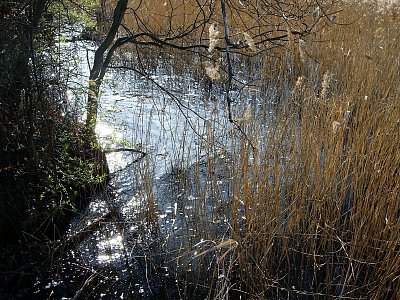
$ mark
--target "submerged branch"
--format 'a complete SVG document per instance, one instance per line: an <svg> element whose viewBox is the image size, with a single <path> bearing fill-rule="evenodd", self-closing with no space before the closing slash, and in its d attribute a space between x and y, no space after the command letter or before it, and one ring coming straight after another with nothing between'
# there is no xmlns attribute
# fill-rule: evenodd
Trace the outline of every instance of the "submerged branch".
<svg viewBox="0 0 400 300"><path fill-rule="evenodd" d="M132 164L138 162L144 158L147 154L147 153L137 149L131 148L118 148L116 149L107 149L103 151L106 153L123 152L129 152L138 153L142 155L130 163Z"/></svg>

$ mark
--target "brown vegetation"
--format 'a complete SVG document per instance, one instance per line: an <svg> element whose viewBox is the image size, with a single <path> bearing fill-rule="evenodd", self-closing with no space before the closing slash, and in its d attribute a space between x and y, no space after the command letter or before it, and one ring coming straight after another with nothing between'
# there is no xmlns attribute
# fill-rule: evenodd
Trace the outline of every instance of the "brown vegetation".
<svg viewBox="0 0 400 300"><path fill-rule="evenodd" d="M400 224L399 220L400 206L400 103L399 94L400 50L399 21L393 11L377 12L371 5L343 5L344 11L324 23L313 37L313 43L306 39L305 46L290 40L286 51L282 49L264 58L264 76L280 90L293 88L285 99L280 99L277 124L255 115L244 127L257 149L253 151L246 137L236 138L231 169L233 176L231 204L222 210L228 215L229 233L224 236L207 225L210 220L206 206L200 206L196 235L214 240L214 246L210 248L216 257L214 270L202 268L196 279L182 275L190 286L208 286L210 298L225 298L227 294L237 292L249 298L272 299L294 298L395 299L400 297ZM266 137L258 135L265 122L274 127ZM203 265L207 263L207 251L195 256ZM180 251L183 256L199 246L195 244ZM203 202L210 198L205 195L198 195ZM215 219L222 216L216 213L210 218ZM160 24L149 18L150 24ZM189 263L184 259L179 259L182 264Z"/></svg>
<svg viewBox="0 0 400 300"><path fill-rule="evenodd" d="M196 195L195 216L187 225L180 247L168 249L174 255L176 276L184 281L180 286L185 298L202 292L209 298L225 298L238 295L252 299L316 298L351 299L395 299L400 297L400 221L400 145L399 56L400 50L399 21L394 7L387 10L365 3L336 2L323 8L314 1L277 2L270 1L229 1L228 17L232 43L231 51L244 55L236 58L235 69L247 68L247 77L261 76L256 88L263 92L265 85L273 86L276 91L270 105L274 106L274 120L269 119L269 114L248 108L243 112L236 111L236 120L242 130L239 135L227 121L225 136L233 139L233 149L219 147L225 141L217 141L210 126L205 135L206 148L207 186L201 189L200 168L191 167L194 175L188 177L183 166L178 181ZM205 78L204 65L217 83L225 81L226 60L219 59L222 65L197 63L193 56L171 51L168 45L181 50L197 41L200 57L215 59L224 46L222 26L219 2L210 1L198 15L198 1L131 1L124 19L136 44L143 48L120 48L144 56L144 61L156 65L160 55L171 58L178 69L190 65L193 73L200 72ZM156 206L147 164L142 176L143 188L149 199L147 215L151 222L156 222ZM229 203L222 203L217 186L220 179L216 168L225 170L225 177L232 180ZM216 167L215 154L219 151L230 152L230 161ZM226 228L222 231L216 224L226 219ZM271 129L265 132L265 124Z"/></svg>
<svg viewBox="0 0 400 300"><path fill-rule="evenodd" d="M357 6L339 16L342 23L356 21L346 26L332 26L321 31L318 35L320 42L312 44L309 51L315 61L307 60L301 72L306 78L300 93L289 100L273 135L262 139L274 141L255 154L259 158L248 167L249 150L243 147L235 173L238 179L234 186L233 201L243 201L246 218L245 225L232 216L233 236L239 243L235 257L246 291L261 297L274 295L278 298L306 296L381 299L394 299L400 296L399 234L400 190L400 145L399 50L398 21L391 16L370 14L367 8ZM359 20L353 14L355 8L364 13ZM315 94L315 88L320 90L319 97ZM299 124L295 114L300 114ZM318 74L312 74L316 68Z"/></svg>

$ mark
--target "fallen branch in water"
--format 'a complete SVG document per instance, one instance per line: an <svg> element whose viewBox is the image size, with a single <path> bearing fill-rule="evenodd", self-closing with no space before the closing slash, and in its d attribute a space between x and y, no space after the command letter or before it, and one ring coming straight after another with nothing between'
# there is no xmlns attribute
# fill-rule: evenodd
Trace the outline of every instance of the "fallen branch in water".
<svg viewBox="0 0 400 300"><path fill-rule="evenodd" d="M128 152L139 153L141 156L133 161L132 164L137 162L144 158L147 154L147 153L137 149L131 148L118 148L114 149L105 149L104 152L106 153L123 152Z"/></svg>
<svg viewBox="0 0 400 300"><path fill-rule="evenodd" d="M53 255L57 255L63 252L70 250L73 246L77 245L83 241L84 239L95 231L101 228L105 225L106 221L108 221L115 217L116 213L114 210L108 212L102 216L96 219L92 222L78 231L70 234L64 240L60 241L56 245L53 250Z"/></svg>

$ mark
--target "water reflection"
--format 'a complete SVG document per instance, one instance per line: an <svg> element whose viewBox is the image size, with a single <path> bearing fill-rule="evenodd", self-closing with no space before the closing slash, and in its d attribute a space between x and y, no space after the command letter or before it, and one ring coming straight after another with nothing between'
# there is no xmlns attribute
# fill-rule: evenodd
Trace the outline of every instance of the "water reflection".
<svg viewBox="0 0 400 300"><path fill-rule="evenodd" d="M113 136L111 135L115 132L114 131L113 127L109 124L104 122L98 121L96 125L96 132L97 136L98 136L102 137L101 141L102 140L106 137L109 136Z"/></svg>
<svg viewBox="0 0 400 300"><path fill-rule="evenodd" d="M47 283L46 290L53 290L61 295L68 290L78 290L89 276L94 276L93 282L85 288L92 299L155 298L157 294L163 294L167 280L172 280L171 286L177 287L172 275L176 272L175 259L183 245L196 245L203 237L199 236L196 225L201 224L210 233L226 232L228 221L224 214L230 188L228 163L229 155L222 146L229 143L229 138L226 134L227 120L222 100L205 102L201 92L202 88L192 77L163 74L161 69L152 78L169 89L175 91L184 107L157 90L151 83L130 73L110 73L102 91L96 133L103 149L141 149L147 153L146 159L136 164L132 164L138 155L131 151L108 151L107 158L110 170L112 193L106 193L93 200L79 219L72 223L70 232L83 232L95 222L96 226L90 229L77 244L60 258L57 273L62 284ZM211 145L213 139L219 139L220 146ZM186 165L175 166L184 158ZM194 264L188 263L189 270ZM211 169L208 164L214 164Z"/></svg>

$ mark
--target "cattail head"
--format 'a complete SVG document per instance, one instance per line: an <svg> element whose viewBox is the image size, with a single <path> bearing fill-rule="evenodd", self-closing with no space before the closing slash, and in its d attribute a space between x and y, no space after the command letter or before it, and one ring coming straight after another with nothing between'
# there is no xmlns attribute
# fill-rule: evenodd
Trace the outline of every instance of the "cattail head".
<svg viewBox="0 0 400 300"><path fill-rule="evenodd" d="M257 52L257 48L256 48L253 38L246 32L244 32L244 37L248 46L249 46L250 50L254 52Z"/></svg>
<svg viewBox="0 0 400 300"><path fill-rule="evenodd" d="M210 25L209 30L209 46L208 50L210 53L214 50L217 45L219 41L219 37L220 33L217 26L217 23L214 23Z"/></svg>
<svg viewBox="0 0 400 300"><path fill-rule="evenodd" d="M318 5L314 10L312 14L313 15L313 19L315 20L319 19L320 15L320 8Z"/></svg>
<svg viewBox="0 0 400 300"><path fill-rule="evenodd" d="M332 130L335 135L338 131L341 125L342 124L337 121L334 121L332 124Z"/></svg>
<svg viewBox="0 0 400 300"><path fill-rule="evenodd" d="M381 14L387 14L390 16L394 13L395 15L395 10L399 8L399 4L400 4L398 0L382 0L377 2L377 12Z"/></svg>

